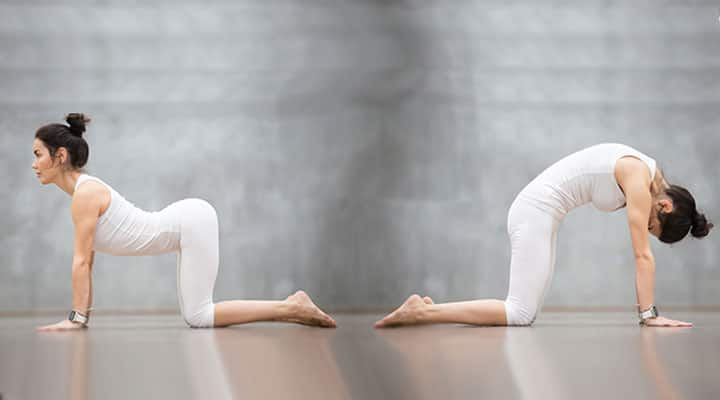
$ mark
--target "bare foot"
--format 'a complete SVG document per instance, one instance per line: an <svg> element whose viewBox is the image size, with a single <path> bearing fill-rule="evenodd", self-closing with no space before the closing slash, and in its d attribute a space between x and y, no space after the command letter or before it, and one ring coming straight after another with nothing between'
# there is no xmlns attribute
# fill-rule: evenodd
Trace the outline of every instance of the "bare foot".
<svg viewBox="0 0 720 400"><path fill-rule="evenodd" d="M375 323L376 328L405 325L413 325L422 323L419 318L429 305L434 304L431 298L427 297L423 298L416 294L413 294L398 308L394 311Z"/></svg>
<svg viewBox="0 0 720 400"><path fill-rule="evenodd" d="M336 322L319 308L304 291L298 290L297 292L287 297L285 301L291 304L293 309L292 315L284 320L290 322L313 326L330 327L336 327Z"/></svg>

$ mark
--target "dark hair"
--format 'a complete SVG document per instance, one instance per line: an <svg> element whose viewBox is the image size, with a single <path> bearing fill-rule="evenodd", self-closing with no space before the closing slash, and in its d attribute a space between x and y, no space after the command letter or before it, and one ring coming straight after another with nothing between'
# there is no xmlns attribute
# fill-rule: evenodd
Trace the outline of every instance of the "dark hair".
<svg viewBox="0 0 720 400"><path fill-rule="evenodd" d="M49 124L42 127L37 130L35 137L43 142L48 149L51 157L55 157L57 150L62 147L66 148L69 155L70 165L77 169L82 168L87 162L89 155L89 146L82 136L86 129L86 125L91 121L84 114L78 113L72 113L67 115L65 119L68 125L60 124Z"/></svg>
<svg viewBox="0 0 720 400"><path fill-rule="evenodd" d="M693 237L700 238L706 236L712 228L713 224L707 221L705 215L698 212L694 198L685 188L675 185L671 185L664 193L673 201L673 211L669 213L658 212L658 217L661 227L661 233L658 239L666 243L673 243L681 240L690 232Z"/></svg>

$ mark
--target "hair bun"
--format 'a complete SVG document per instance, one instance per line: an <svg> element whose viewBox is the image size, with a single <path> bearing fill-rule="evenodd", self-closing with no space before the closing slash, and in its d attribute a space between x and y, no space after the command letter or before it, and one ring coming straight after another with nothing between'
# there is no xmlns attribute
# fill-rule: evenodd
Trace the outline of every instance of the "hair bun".
<svg viewBox="0 0 720 400"><path fill-rule="evenodd" d="M71 113L66 116L66 121L69 126L71 134L78 137L82 137L83 134L86 130L86 125L92 120L81 113Z"/></svg>
<svg viewBox="0 0 720 400"><path fill-rule="evenodd" d="M691 231L692 236L697 238L701 238L707 236L709 232L714 226L712 223L708 222L704 214L699 213L696 211L693 215L693 219Z"/></svg>

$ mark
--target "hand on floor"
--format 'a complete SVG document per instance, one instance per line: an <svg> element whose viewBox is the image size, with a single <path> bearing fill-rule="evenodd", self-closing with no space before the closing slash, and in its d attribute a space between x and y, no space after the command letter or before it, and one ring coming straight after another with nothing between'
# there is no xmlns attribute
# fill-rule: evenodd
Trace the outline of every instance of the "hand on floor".
<svg viewBox="0 0 720 400"><path fill-rule="evenodd" d="M655 318L649 319L644 322L644 326L665 327L692 327L692 323L688 322L673 320L660 316Z"/></svg>
<svg viewBox="0 0 720 400"><path fill-rule="evenodd" d="M57 323L49 325L39 327L35 330L44 332L53 331L64 331L77 330L84 329L86 326L79 323L74 323L69 320L65 319Z"/></svg>

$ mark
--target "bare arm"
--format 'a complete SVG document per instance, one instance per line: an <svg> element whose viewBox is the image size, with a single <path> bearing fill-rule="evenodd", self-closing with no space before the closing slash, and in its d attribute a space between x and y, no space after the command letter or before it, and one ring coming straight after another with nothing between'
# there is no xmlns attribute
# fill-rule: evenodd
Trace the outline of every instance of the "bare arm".
<svg viewBox="0 0 720 400"><path fill-rule="evenodd" d="M93 250L91 251L90 262L90 270L92 274L92 269L94 265L94 261L95 251ZM89 303L88 310L89 312L92 308L92 290L90 290L89 297ZM94 240L94 236L93 234L93 238Z"/></svg>
<svg viewBox="0 0 720 400"><path fill-rule="evenodd" d="M641 179L630 179L626 180L625 190L627 205L627 215L630 234L632 242L636 269L636 286L637 302L644 311L654 304L654 289L655 261L649 244L648 223L652 203L652 199L648 189L643 187L644 183Z"/></svg>
<svg viewBox="0 0 720 400"><path fill-rule="evenodd" d="M637 302L643 310L648 308L654 304L654 285L655 261L650 246L649 239L648 226L652 205L652 197L649 190L651 182L648 167L641 161L634 158L623 158L617 162L615 175L624 192L626 200L628 225L633 248L636 270L636 284Z"/></svg>
<svg viewBox="0 0 720 400"><path fill-rule="evenodd" d="M654 305L654 296L655 260L650 247L648 227L652 205L652 197L649 190L651 182L648 167L641 161L634 158L625 158L618 161L616 168L615 175L625 194L627 206L627 215L629 228L633 249L636 268L636 277L635 281L637 302L641 310L645 310ZM692 324L671 320L661 317L651 320L647 320L646 325L669 326L689 326Z"/></svg>
<svg viewBox="0 0 720 400"><path fill-rule="evenodd" d="M72 309L87 316L92 303L92 282L91 275L94 258L93 248L96 225L100 215L102 204L107 201L107 189L93 182L89 182L80 186L73 196L71 209L74 228L74 250L72 264L72 286L73 292ZM81 324L73 323L66 319L58 323L37 328L41 331L58 331L78 329L83 328Z"/></svg>
<svg viewBox="0 0 720 400"><path fill-rule="evenodd" d="M97 196L90 182L79 187L73 197L72 208L72 217L74 225L74 252L72 266L73 309L86 315L92 304L92 282L91 275L94 258L94 253L93 249L96 226L100 214L101 198Z"/></svg>

